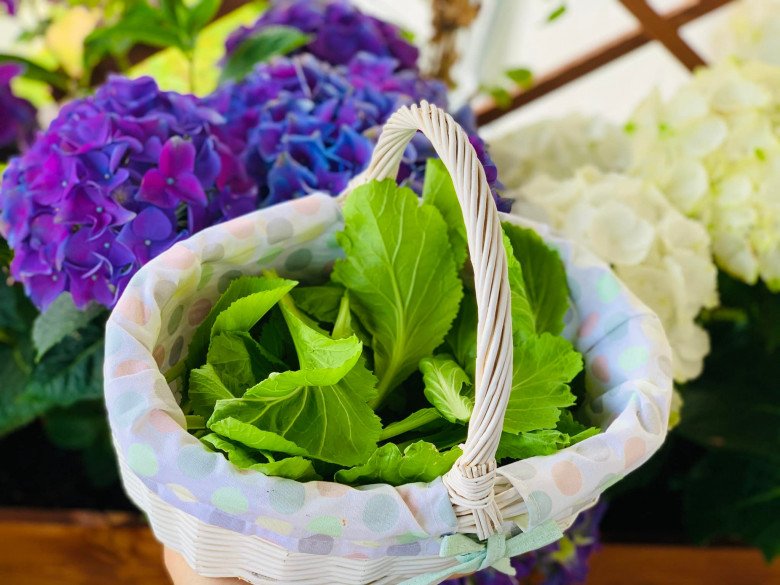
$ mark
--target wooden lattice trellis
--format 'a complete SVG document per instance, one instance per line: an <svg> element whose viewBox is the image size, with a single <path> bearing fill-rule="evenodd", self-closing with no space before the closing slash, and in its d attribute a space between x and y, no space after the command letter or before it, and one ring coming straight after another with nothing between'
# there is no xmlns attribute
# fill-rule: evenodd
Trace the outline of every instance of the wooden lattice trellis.
<svg viewBox="0 0 780 585"><path fill-rule="evenodd" d="M639 26L637 30L607 44L569 63L565 66L547 75L538 78L533 86L512 96L511 102L508 107L500 107L493 103L481 108L477 116L480 125L491 122L516 109L556 90L614 61L652 41L659 41L686 67L691 70L706 63L701 56L679 35L679 29L690 22L730 2L730 0L699 0L669 13L663 14L657 12L644 0L618 0L637 19Z"/></svg>

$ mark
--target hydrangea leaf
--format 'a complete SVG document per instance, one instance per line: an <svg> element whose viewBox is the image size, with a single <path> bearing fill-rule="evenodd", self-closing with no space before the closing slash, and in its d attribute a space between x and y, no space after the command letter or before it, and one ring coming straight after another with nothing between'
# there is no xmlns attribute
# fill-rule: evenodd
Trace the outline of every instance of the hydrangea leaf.
<svg viewBox="0 0 780 585"><path fill-rule="evenodd" d="M293 289L290 293L297 307L321 323L335 323L339 310L340 303L344 292L343 287L333 284L326 285L301 287Z"/></svg>
<svg viewBox="0 0 780 585"><path fill-rule="evenodd" d="M364 485L375 483L385 483L396 486L416 482L431 482L447 472L463 452L456 447L444 452L439 452L434 445L423 441L419 441L410 445L402 452L396 444L388 443L377 449L364 464L348 469L338 471L334 477L337 482L349 484Z"/></svg>
<svg viewBox="0 0 780 585"><path fill-rule="evenodd" d="M413 191L398 186L390 180L362 185L351 193L344 207L345 229L337 238L347 257L337 261L332 277L347 288L356 313L372 336L376 374L379 379L377 405L394 388L416 370L420 359L430 355L442 342L458 312L462 291L447 233L447 226L438 210L430 205L421 205Z"/></svg>
<svg viewBox="0 0 780 585"><path fill-rule="evenodd" d="M194 333L188 349L187 363L188 369L196 368L205 361L208 346L212 335L225 331L248 331L286 294L298 283L293 281L267 276L256 277L252 276L243 276L233 281L215 304L205 319L198 327Z"/></svg>
<svg viewBox="0 0 780 585"><path fill-rule="evenodd" d="M189 391L188 396L192 409L195 414L207 419L211 416L218 400L233 398L236 397L224 384L214 367L210 363L199 368L192 370L189 377Z"/></svg>
<svg viewBox="0 0 780 585"><path fill-rule="evenodd" d="M38 360L49 350L67 337L75 333L81 328L89 323L96 317L105 311L105 308L92 302L83 311L76 307L70 294L66 292L59 295L34 321L32 331L32 338L36 351L36 356Z"/></svg>
<svg viewBox="0 0 780 585"><path fill-rule="evenodd" d="M468 256L468 244L466 230L460 203L457 196L452 179L443 162L439 159L432 158L427 161L422 195L423 203L432 205L438 209L442 215L448 228L448 235L456 265L459 269L462 268Z"/></svg>
<svg viewBox="0 0 780 585"><path fill-rule="evenodd" d="M379 419L367 404L375 395L376 379L366 368L361 358L362 346L355 336L335 340L308 326L288 300L282 306L296 349L301 369L274 374L250 389L240 398L220 400L208 424L209 428L215 429L220 420L229 418L281 436L301 447L309 457L342 465L355 465L365 460L375 448L381 427Z"/></svg>
<svg viewBox="0 0 780 585"><path fill-rule="evenodd" d="M215 449L223 452L227 455L230 462L240 468L255 470L270 476L281 477L298 481L308 481L321 479L320 475L316 473L311 461L299 456L295 456L277 460L257 461L249 451L215 433L211 433L201 438L204 443Z"/></svg>
<svg viewBox="0 0 780 585"><path fill-rule="evenodd" d="M564 326L563 318L569 306L567 280L564 266L557 252L546 245L543 239L534 231L505 222L502 227L511 244L513 254L520 264L527 298L534 315L537 333L549 332L554 335L560 334Z"/></svg>
<svg viewBox="0 0 780 585"><path fill-rule="evenodd" d="M275 56L288 54L305 45L311 40L310 36L305 34L296 28L284 26L269 26L263 30L254 33L240 44L228 58L222 73L221 80L239 80L243 78L253 70L257 64L267 61Z"/></svg>
<svg viewBox="0 0 780 585"><path fill-rule="evenodd" d="M471 381L466 373L449 355L439 355L421 360L420 368L425 386L424 393L429 402L439 411L444 418L453 423L458 422L467 422L470 418L474 405L473 393L468 392L471 388Z"/></svg>
<svg viewBox="0 0 780 585"><path fill-rule="evenodd" d="M512 389L504 421L504 431L516 434L541 429L551 429L555 427L560 417L561 409L571 406L575 403L575 398L569 386L570 381L582 370L582 357L566 339L545 333L540 336L531 337L515 348Z"/></svg>
<svg viewBox="0 0 780 585"><path fill-rule="evenodd" d="M240 396L249 388L267 377L273 371L279 369L278 360L269 355L248 333L244 332L227 331L212 338L207 355L207 362L212 366L222 382L234 396Z"/></svg>

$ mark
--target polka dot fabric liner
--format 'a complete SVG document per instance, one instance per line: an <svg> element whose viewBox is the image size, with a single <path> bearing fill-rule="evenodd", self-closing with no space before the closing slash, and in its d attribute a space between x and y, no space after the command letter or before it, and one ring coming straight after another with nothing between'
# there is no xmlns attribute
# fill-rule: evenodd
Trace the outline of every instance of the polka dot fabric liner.
<svg viewBox="0 0 780 585"><path fill-rule="evenodd" d="M160 499L206 523L238 533L257 536L296 552L363 558L438 555L441 536L457 532L457 522L442 480L396 487L381 485L354 488L324 481L301 483L234 467L221 453L211 452L186 430L184 416L178 404L178 388L167 384L162 374L181 359L193 332L234 277L273 269L286 277L305 281L323 277L340 253L334 236L342 227L339 202L324 194L313 194L301 199L265 209L205 230L176 245L147 264L135 275L110 317L106 328L105 396L114 442L124 474L131 474ZM604 489L643 463L661 444L666 432L671 396L670 350L657 318L626 290L606 266L584 250L552 235L544 226L532 226L560 252L566 264L572 300L565 333L585 356L589 394L582 408L582 415L605 432L553 455L513 463L500 468L501 482L512 484L527 503L528 515L512 519L525 528L568 517L589 506ZM511 215L502 219L525 225L532 225Z"/></svg>

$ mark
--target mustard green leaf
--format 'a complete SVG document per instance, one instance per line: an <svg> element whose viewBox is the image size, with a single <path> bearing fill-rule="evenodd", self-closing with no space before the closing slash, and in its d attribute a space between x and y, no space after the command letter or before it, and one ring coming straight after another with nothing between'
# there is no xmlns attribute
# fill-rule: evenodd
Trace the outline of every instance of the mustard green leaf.
<svg viewBox="0 0 780 585"><path fill-rule="evenodd" d="M330 283L325 285L317 286L308 286L294 288L290 293L297 307L321 323L326 323L330 324L334 323L338 314L340 303L344 293L344 288L338 285Z"/></svg>
<svg viewBox="0 0 780 585"><path fill-rule="evenodd" d="M452 179L449 173L441 159L432 158L427 161L422 195L423 203L436 207L440 212L447 226L448 235L455 262L458 269L462 268L468 256L468 244L466 230L460 203L457 196Z"/></svg>
<svg viewBox="0 0 780 585"><path fill-rule="evenodd" d="M458 312L462 290L448 236L447 226L438 210L430 205L421 205L413 192L388 180L360 186L351 193L344 205L345 229L337 238L347 257L336 262L332 277L349 291L353 309L372 337L376 375L379 379L376 406L417 368L420 359L429 356L442 342Z"/></svg>
<svg viewBox="0 0 780 585"><path fill-rule="evenodd" d="M213 367L222 382L234 396L240 396L248 389L267 377L272 372L280 369L279 365L286 368L271 356L246 332L227 331L212 338L207 355L207 363Z"/></svg>
<svg viewBox="0 0 780 585"><path fill-rule="evenodd" d="M567 280L564 266L557 252L549 247L535 231L504 222L503 228L510 241L513 254L520 264L527 298L534 315L536 333L548 332L554 335L560 334L564 326L563 318L569 306Z"/></svg>
<svg viewBox="0 0 780 585"><path fill-rule="evenodd" d="M575 398L568 383L582 370L582 357L566 339L545 333L540 336L531 337L515 348L512 389L504 421L504 431L514 434L541 429L551 429L555 427L560 417L561 409L571 406L575 403Z"/></svg>
<svg viewBox="0 0 780 585"><path fill-rule="evenodd" d="M396 486L417 482L430 482L446 473L462 453L460 449L456 447L444 452L439 452L434 445L423 441L419 441L409 445L402 453L397 445L390 443L383 445L371 454L366 463L347 469L338 471L334 477L337 482L348 484L363 485L375 483L385 483Z"/></svg>
<svg viewBox="0 0 780 585"><path fill-rule="evenodd" d="M210 417L218 400L225 399L234 398L235 396L223 383L219 375L212 365L207 364L199 368L195 369L190 372L189 381L189 400L194 413L206 419Z"/></svg>
<svg viewBox="0 0 780 585"><path fill-rule="evenodd" d="M449 356L443 355L421 359L420 366L425 386L424 393L427 399L441 414L444 418L453 423L458 422L467 422L470 418L474 405L473 391L471 381L465 371Z"/></svg>

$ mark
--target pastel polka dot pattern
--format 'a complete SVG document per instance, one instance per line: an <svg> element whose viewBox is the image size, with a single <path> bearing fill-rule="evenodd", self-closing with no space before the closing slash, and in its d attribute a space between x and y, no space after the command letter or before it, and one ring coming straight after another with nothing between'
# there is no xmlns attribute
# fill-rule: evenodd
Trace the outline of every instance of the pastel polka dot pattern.
<svg viewBox="0 0 780 585"><path fill-rule="evenodd" d="M304 503L305 499L305 489L302 484L289 480L281 480L269 491L269 502L272 508L279 513L287 515L292 514L300 510Z"/></svg>
<svg viewBox="0 0 780 585"><path fill-rule="evenodd" d="M212 496L211 501L217 508L227 513L236 515L245 513L249 507L248 500L244 494L236 488L232 487L223 487L216 489Z"/></svg>
<svg viewBox="0 0 780 585"><path fill-rule="evenodd" d="M134 443L128 448L127 458L128 464L133 471L144 477L150 477L157 474L159 467L159 463L154 450L150 445L139 443Z"/></svg>
<svg viewBox="0 0 780 585"><path fill-rule="evenodd" d="M206 450L206 448L197 443L196 445L189 445L182 448L177 457L177 465L179 469L185 476L196 479L200 479L212 474L216 467L217 459L214 454Z"/></svg>
<svg viewBox="0 0 780 585"><path fill-rule="evenodd" d="M577 494L582 487L582 475L576 465L570 461L559 461L553 465L551 469L553 479L559 491L566 496L571 496Z"/></svg>
<svg viewBox="0 0 780 585"><path fill-rule="evenodd" d="M221 455L208 450L187 433L179 404L181 389L178 383L167 384L161 372L181 360L194 330L218 297L237 276L271 270L298 280L326 274L340 254L334 235L342 229L339 205L332 197L316 194L204 230L147 263L132 280L108 321L106 337L106 403L124 478L133 478L170 505L207 523L246 535L260 536L288 550L365 559L387 556L438 556L441 535L454 532L458 523L442 481L396 487L377 485L356 489L326 482L301 483L236 468ZM633 298L613 275L588 253L553 235L548 228L506 215L503 219L535 228L565 259L572 305L566 316L566 335L585 356L588 392L581 409L604 432L551 456L537 457L503 466L497 472L515 488L528 507L528 528L551 518L560 519L581 510L610 485L632 471L657 449L666 433L671 385L670 353L658 320Z"/></svg>
<svg viewBox="0 0 780 585"><path fill-rule="evenodd" d="M395 500L386 495L377 495L369 499L363 512L363 521L368 528L373 531L379 533L386 532L392 528L396 521L398 514L398 506Z"/></svg>

